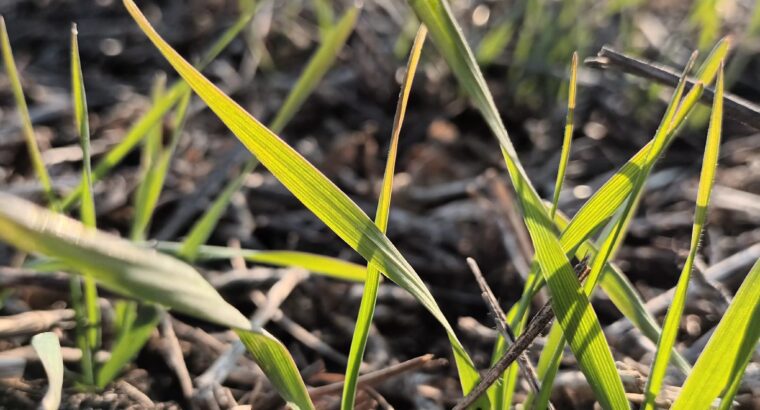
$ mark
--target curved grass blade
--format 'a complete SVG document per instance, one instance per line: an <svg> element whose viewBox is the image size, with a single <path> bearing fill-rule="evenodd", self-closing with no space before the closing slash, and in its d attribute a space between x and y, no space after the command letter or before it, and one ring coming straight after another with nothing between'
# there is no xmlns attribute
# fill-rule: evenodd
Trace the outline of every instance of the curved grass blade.
<svg viewBox="0 0 760 410"><path fill-rule="evenodd" d="M441 1L409 0L410 4L420 19L429 28L431 37L462 85L468 92L498 140L514 187L523 210L525 221L536 250L536 258L551 290L553 309L579 362L579 366L589 381L600 403L606 408L620 408L628 406L622 384L597 318L587 298L581 291L580 284L558 239L551 220L541 200L526 175L499 115L485 81L459 28L453 18L447 2Z"/></svg>
<svg viewBox="0 0 760 410"><path fill-rule="evenodd" d="M366 267L336 258L304 252L294 251L260 250L238 249L225 247L204 245L199 247L196 260L201 261L226 260L235 257L241 257L249 262L266 264L285 267L299 267L311 272L339 279L360 282L364 282L366 277ZM158 242L156 247L159 251L178 255L183 244L170 242Z"/></svg>
<svg viewBox="0 0 760 410"><path fill-rule="evenodd" d="M655 399L659 393L670 359L670 354L675 342L685 304L691 273L700 243L703 228L707 220L707 210L716 172L720 145L723 114L723 94L724 82L723 69L721 68L718 74L716 89L698 189L690 249L679 279L674 296L663 325L663 330L658 343L657 353L652 364L646 387L644 391L645 400L641 408L651 410L655 408Z"/></svg>
<svg viewBox="0 0 760 410"><path fill-rule="evenodd" d="M477 371L453 330L429 291L414 270L395 247L353 201L296 151L264 126L206 79L165 42L149 23L131 0L123 0L134 19L165 57L225 124L261 162L286 187L310 210L350 246L393 281L410 292L436 318L446 331L453 349L463 389L468 392L479 378Z"/></svg>
<svg viewBox="0 0 760 410"><path fill-rule="evenodd" d="M270 129L275 133L280 133L300 108L332 65L351 34L359 13L359 8L352 7L344 14L335 27L328 32L319 48L312 57L270 125ZM232 197L242 186L245 180L258 164L257 158L251 157L247 162L238 176L229 182L207 211L192 227L186 238L180 255L184 258L191 261L195 259L199 247L207 241L230 202Z"/></svg>
<svg viewBox="0 0 760 410"><path fill-rule="evenodd" d="M80 217L84 225L92 228L96 227L96 216L92 189L90 157L90 140L89 123L86 96L79 55L79 51L76 25L73 23L71 33L71 60L72 94L76 126L78 130L83 157L82 179L83 183L83 199L80 204ZM88 277L80 278L72 277L70 285L73 291L71 295L73 304L78 317L77 342L82 352L81 365L85 381L89 384L94 383L93 359L92 354L99 349L101 340L100 329L100 308L98 302L97 288L94 280Z"/></svg>
<svg viewBox="0 0 760 410"><path fill-rule="evenodd" d="M107 361L97 370L96 386L100 389L105 388L110 382L114 380L125 366L134 359L150 337L160 320L164 310L157 306L148 304L138 304L136 308L135 316L129 320L120 327L120 334L111 350L111 355Z"/></svg>
<svg viewBox="0 0 760 410"><path fill-rule="evenodd" d="M26 144L31 163L36 176L40 183L46 198L50 206L54 209L58 207L58 201L53 190L50 178L41 156L32 124L23 90L15 63L9 38L6 27L4 18L0 15L0 49L11 89L13 93L18 113L22 131Z"/></svg>
<svg viewBox="0 0 760 410"><path fill-rule="evenodd" d="M671 409L675 410L696 409L704 408L728 388L728 393L723 400L732 400L731 395L742 376L760 337L760 259L748 274L695 365L693 371L686 380L682 389Z"/></svg>
<svg viewBox="0 0 760 410"><path fill-rule="evenodd" d="M41 208L32 203L5 193L0 193L0 239L24 251L38 253L61 260L65 264L94 278L105 287L119 294L145 302L159 304L200 319L232 328L243 337L253 340L260 345L251 350L252 355L283 398L298 408L313 409L304 384L292 359L283 345L263 329L252 329L246 317L225 301L203 277L190 266L172 257L138 247L126 240L86 227L77 221Z"/></svg>
<svg viewBox="0 0 760 410"><path fill-rule="evenodd" d="M164 96L145 113L126 133L120 142L107 153L103 157L94 168L92 174L93 182L100 180L115 166L121 162L142 140L147 134L164 116L190 89L184 81L178 80L170 87ZM217 57L247 25L253 16L255 11L253 7L246 11L216 40L202 57L196 67L201 70ZM67 210L79 200L82 194L83 186L82 183L65 197L61 204L62 210Z"/></svg>
<svg viewBox="0 0 760 410"><path fill-rule="evenodd" d="M54 410L58 409L60 405L64 371L63 366L63 361L59 339L53 332L46 332L33 336L31 342L32 346L39 357L45 370L48 380L48 388L39 407L45 410Z"/></svg>
<svg viewBox="0 0 760 410"><path fill-rule="evenodd" d="M391 141L380 195L376 214L375 223L382 232L386 232L388 223L399 138L404 119L414 77L427 33L425 26L421 25L416 34L407 64L405 77L402 83L393 124ZM360 367L362 362L373 316L381 277L376 267L368 266L366 280L350 348L341 403L341 410L349 410L354 408Z"/></svg>
<svg viewBox="0 0 760 410"><path fill-rule="evenodd" d="M574 52L572 58L571 72L569 85L568 100L568 110L567 114L559 166L555 184L554 192L550 214L551 218L553 219L557 209L560 193L564 180L566 168L569 160L570 151L574 126L574 113L576 104L577 84L578 53Z"/></svg>
<svg viewBox="0 0 760 410"><path fill-rule="evenodd" d="M679 106L683 107L682 96L685 89L687 75L696 60L697 54L695 51L687 63L650 146L647 151L643 165L631 177L631 189L622 207L617 210L608 227L600 236L601 247L595 254L591 267L591 271L584 287L586 294L591 295L611 257L615 254L621 245L642 194L644 185L658 156L663 152L676 127L674 123L678 115ZM542 388L537 406L542 406L549 396L562 354L564 343L561 337L555 336L542 352L542 357L550 358L543 370ZM695 89L701 88L699 82ZM555 326L554 332L560 331Z"/></svg>

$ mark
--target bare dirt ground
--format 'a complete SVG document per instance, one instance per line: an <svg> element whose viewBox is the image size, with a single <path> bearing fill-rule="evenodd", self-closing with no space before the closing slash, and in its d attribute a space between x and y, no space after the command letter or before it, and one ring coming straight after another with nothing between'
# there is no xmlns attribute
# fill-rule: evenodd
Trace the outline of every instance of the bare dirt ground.
<svg viewBox="0 0 760 410"><path fill-rule="evenodd" d="M481 369L487 367L496 331L464 258L475 258L505 309L518 299L523 282L519 271L526 258L519 242L522 228L508 222L513 207L497 142L463 96L433 45L428 43L414 88L400 144L397 184L387 233L429 286ZM56 189L65 193L78 183L81 156L72 117L69 90L69 25L78 22L82 62L91 114L94 158L98 158L122 137L127 127L148 107L150 85L159 73L176 77L117 1L7 0L1 3L39 140ZM372 216L384 165L403 60L393 52L409 9L401 2L366 3L355 32L337 62L282 135ZM760 135L750 127L727 118L710 220L699 262L695 291L685 313L678 345L687 359L694 361L749 267L760 255ZM669 89L618 72L581 69L575 137L560 209L570 214L654 134ZM618 262L647 301L675 285L688 248L696 186L706 130L699 124L685 129L656 168ZM512 45L484 71L523 162L543 197L551 198L559 155L565 107L560 91L572 50L559 62L516 64ZM258 118L271 119L320 38L309 2L274 2L269 30L252 27L268 52L257 66L246 41L237 40L204 72ZM299 283L281 306L282 316L266 327L289 347L310 386L323 385L341 379L363 287L313 275ZM200 102L193 101L193 112L179 147L149 237L178 241L248 156L240 144ZM252 174L213 234L209 243L255 249L294 249L335 256L360 263L360 259L262 168ZM405 292L388 282L382 284L366 361L375 370L427 354L450 360L447 338L431 316ZM102 393L79 393L67 386L65 408L190 408L179 380L165 360L169 335L158 331L120 380ZM166 39L186 56L197 55L235 19L235 1L145 1L140 5ZM363 391L363 407L449 408L460 395L454 367L436 358L388 378ZM67 308L68 290L65 276L36 276L17 272L20 256L11 248L0 244L1 315ZM41 201L40 185L33 180L6 75L0 72L0 190ZM665 27L664 39L634 42L629 52L679 68L692 48L694 35L678 24L687 12L681 5L641 7L638 29L651 33L653 23ZM266 292L287 270L229 262L200 265L201 270L229 301L248 315L256 309L254 291ZM134 152L95 188L99 226L103 230L126 234L132 217L131 198L136 182L140 153ZM218 328L178 315L171 320L191 377L199 376L222 352L232 336ZM631 328L601 291L593 300L617 360L628 362L632 373L647 372L653 345ZM221 408L254 402L254 409L281 406L251 360L245 360L232 373L216 396ZM31 358L22 379L3 379L0 408L33 408L46 389L41 365ZM552 398L557 408L588 408L593 404L570 354L566 356ZM593 28L594 39L581 50L581 58L593 56L603 44L621 45L622 29L614 17ZM756 55L749 53L747 65L737 75L731 91L750 100L759 101ZM472 43L509 10L492 3L491 21L485 28L473 24L473 4L454 3ZM760 368L753 363L738 399L744 408L757 408ZM32 333L0 338L0 356L19 355ZM70 317L54 321L65 346L73 346ZM323 408L333 408L340 394L321 397ZM740 34L741 24L726 23L725 31ZM322 342L321 352L314 349L308 335ZM539 339L530 351L536 359L542 344ZM307 336L293 331L294 325L305 329ZM520 85L532 87L529 99Z"/></svg>

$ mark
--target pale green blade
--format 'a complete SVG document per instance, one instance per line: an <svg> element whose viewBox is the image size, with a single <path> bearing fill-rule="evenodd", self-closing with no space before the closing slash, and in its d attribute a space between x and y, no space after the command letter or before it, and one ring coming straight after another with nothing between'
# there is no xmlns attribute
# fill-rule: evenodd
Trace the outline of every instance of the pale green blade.
<svg viewBox="0 0 760 410"><path fill-rule="evenodd" d="M213 232L219 220L220 220L228 206L233 196L243 185L246 179L253 170L258 164L257 159L253 158L247 161L245 165L241 170L238 176L228 183L206 211L193 225L189 233L183 240L178 256L190 262L197 260L199 249L206 242Z"/></svg>
<svg viewBox="0 0 760 410"><path fill-rule="evenodd" d="M36 176L40 183L50 206L56 209L57 205L57 200L53 191L51 181L41 155L34 131L20 80L13 56L12 50L6 27L4 18L0 15L0 49L11 89L13 93L19 117L21 128L26 144L31 163Z"/></svg>
<svg viewBox="0 0 760 410"><path fill-rule="evenodd" d="M316 16L321 36L324 38L328 35L333 28L334 22L334 13L331 2L328 0L312 0L314 11Z"/></svg>
<svg viewBox="0 0 760 410"><path fill-rule="evenodd" d="M156 163L148 169L138 188L138 199L135 205L135 212L131 236L133 240L140 240L145 238L157 204L164 186L174 152L184 129L187 118L192 93L188 88L177 105L175 112L175 119L169 145L164 148L158 148L159 151L152 161Z"/></svg>
<svg viewBox="0 0 760 410"><path fill-rule="evenodd" d="M310 60L272 122L269 128L276 133L281 132L311 94L328 70L333 64L352 32L359 13L359 8L351 7L342 17L334 28L327 33L322 43ZM181 255L185 259L192 261L196 256L199 246L206 243L230 202L232 197L241 187L249 173L259 164L254 156L244 166L239 176L230 181L206 212L193 226L185 239Z"/></svg>
<svg viewBox="0 0 760 410"><path fill-rule="evenodd" d="M45 410L57 410L60 405L64 371L60 343L58 338L53 332L46 332L35 335L30 342L41 361L47 375L48 381L48 389L39 407Z"/></svg>
<svg viewBox="0 0 760 410"><path fill-rule="evenodd" d="M71 34L71 60L72 94L76 126L79 134L83 158L82 180L83 194L83 199L80 204L80 218L84 225L93 229L96 225L96 215L92 187L90 155L90 141L89 122L85 88L81 68L76 25L74 23ZM87 338L82 340L78 333L77 337L79 346L83 353L81 363L85 379L89 382L93 381L92 354L100 348L100 310L98 299L96 283L92 278L84 277L80 282L79 278L72 278L71 289L75 291L71 296L79 318L86 317L86 322L84 328L80 320L77 332L86 334L81 336ZM88 343L87 347L83 349L82 343ZM84 291L79 292L80 285Z"/></svg>
<svg viewBox="0 0 760 410"><path fill-rule="evenodd" d="M199 247L196 261L204 261L223 260L237 257L241 257L249 262L266 264L285 267L299 267L314 273L332 277L337 279L361 282L365 281L366 275L366 267L336 258L304 252L294 251L262 250L239 249L217 246L209 246L205 245ZM157 242L157 250L172 254L178 254L183 244L168 242Z"/></svg>
<svg viewBox="0 0 760 410"><path fill-rule="evenodd" d="M87 102L79 55L76 24L72 25L71 50L72 99L74 108L75 120L80 140L83 157L82 185L83 189L83 199L80 205L80 219L86 226L93 227L97 226L95 222L96 218L92 187L90 152L90 135Z"/></svg>
<svg viewBox="0 0 760 410"><path fill-rule="evenodd" d="M626 176L630 187L625 198L621 198L621 203L607 229L601 235L599 239L601 246L595 254L588 279L584 285L585 292L589 295L593 292L603 271L607 269L609 260L617 251L622 244L642 194L644 185L652 169L654 164L673 138L678 128L692 108L703 89L703 85L699 81L682 101L681 97L685 89L687 75L696 58L695 52L687 64L653 139L645 148L642 164L638 169L631 169L631 174ZM552 358L544 369L545 373L542 382L542 388L537 406L544 405L549 396L562 354L564 343L562 339L555 337L552 343L548 344L542 353L543 358ZM565 233L571 231L575 217L563 232L563 240ZM594 200L595 195L584 207ZM610 181L619 175L615 174Z"/></svg>
<svg viewBox="0 0 760 410"><path fill-rule="evenodd" d="M409 0L419 19L428 27L432 39L466 91L471 97L500 143L511 179L524 214L524 218L536 250L536 258L551 290L553 309L578 360L579 366L587 378L601 404L606 408L620 408L628 406L622 384L614 364L613 358L594 311L585 295L580 291L580 284L558 239L548 212L526 175L499 115L485 81L459 28L453 18L447 2L442 1Z"/></svg>
<svg viewBox="0 0 760 410"><path fill-rule="evenodd" d="M720 145L723 114L723 92L724 84L723 69L721 68L718 74L713 105L698 190L690 248L688 255L680 276L672 302L668 310L658 344L657 352L653 361L645 390L645 402L641 405L643 409L651 410L655 408L655 399L659 393L667 370L671 351L675 343L680 324L680 320L685 306L688 287L694 263L699 247L704 225L707 219L707 210L716 172Z"/></svg>
<svg viewBox="0 0 760 410"><path fill-rule="evenodd" d="M149 226L154 204L152 200L151 189L153 182L157 177L159 157L161 153L163 136L163 126L162 121L158 121L147 133L142 142L139 172L138 170L139 182L135 190L133 200L134 215L129 237L133 241L143 241ZM154 105L158 103L166 92L166 77L164 73L159 73L154 80L151 91L151 99Z"/></svg>
<svg viewBox="0 0 760 410"><path fill-rule="evenodd" d="M427 32L425 26L421 25L417 32L409 57L397 104L388 156L374 224L385 234L389 216L399 138L415 73L417 68ZM380 273L376 267L368 266L365 285L353 335L348 359L341 405L341 410L349 410L354 408L360 367L362 362L376 303L377 294L380 282Z"/></svg>
<svg viewBox="0 0 760 410"><path fill-rule="evenodd" d="M727 388L732 387L729 392L735 391L736 380L741 378L760 337L760 260L757 261L745 279L698 360L692 372L686 380L677 400L671 408L673 410L688 410L705 408Z"/></svg>
<svg viewBox="0 0 760 410"><path fill-rule="evenodd" d="M157 306L146 304L139 304L136 308L136 316L131 319L128 323L121 323L120 333L111 349L111 355L107 361L99 368L97 373L96 384L98 388L103 389L118 376L121 370L130 362L134 359L150 337L160 320L163 310Z"/></svg>
<svg viewBox="0 0 760 410"><path fill-rule="evenodd" d="M550 215L553 219L556 212L560 194L563 184L567 165L569 158L574 128L574 113L576 104L577 84L578 53L574 51L571 66L571 73L569 82L568 101L568 109L567 113L560 159L555 185Z"/></svg>
<svg viewBox="0 0 760 410"><path fill-rule="evenodd" d="M393 281L410 292L429 310L445 329L452 345L460 374L460 381L465 391L469 391L479 378L477 371L433 297L418 275L396 248L352 200L296 151L259 122L205 78L165 42L152 27L131 0L124 0L126 7L141 28L179 73L225 124L261 162L276 177L309 209L350 246Z"/></svg>
<svg viewBox="0 0 760 410"><path fill-rule="evenodd" d="M168 90L162 99L151 107L126 133L119 143L106 153L93 170L92 181L97 181L103 178L110 170L121 162L142 140L147 134L164 116L190 89L184 81L176 81ZM212 45L200 60L196 67L201 70L217 57L247 25L254 13L254 8L252 7L240 16ZM67 195L62 202L62 207L65 211L75 204L81 197L83 185L81 184Z"/></svg>
<svg viewBox="0 0 760 410"><path fill-rule="evenodd" d="M127 240L86 227L77 221L41 208L32 203L5 193L0 194L0 239L26 252L37 253L58 259L78 272L84 272L112 291L145 302L159 304L200 319L249 332L250 324L246 317L225 301L203 277L190 266L172 257L138 247ZM302 408L312 408L305 386L292 360L281 360L290 356L281 343L263 330L253 329L260 351L270 352L271 356L253 355L282 397Z"/></svg>

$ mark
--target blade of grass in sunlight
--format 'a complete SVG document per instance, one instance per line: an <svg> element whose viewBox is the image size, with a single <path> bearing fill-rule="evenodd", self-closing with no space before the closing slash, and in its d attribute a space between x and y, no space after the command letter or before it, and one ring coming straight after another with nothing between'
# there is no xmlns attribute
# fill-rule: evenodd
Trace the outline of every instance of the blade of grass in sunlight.
<svg viewBox="0 0 760 410"><path fill-rule="evenodd" d="M382 232L386 232L388 223L399 138L404 119L414 77L427 33L425 26L421 25L415 37L406 68L406 73L402 83L393 124L388 156L376 213L375 223ZM360 367L363 359L369 332L374 312L380 281L380 273L375 266L368 266L366 280L350 348L341 403L341 410L349 410L354 408Z"/></svg>
<svg viewBox="0 0 760 410"><path fill-rule="evenodd" d="M646 163L647 156L652 143L651 141L635 155L615 174L585 203L566 228L562 230L561 241L564 249L571 256L598 227L614 215L632 189L632 180L638 170L647 167L651 168L655 163ZM721 60L725 58L730 46L728 38L724 39L716 45L698 71L698 84L690 90L684 98L675 116L671 130L664 148L671 143L701 95L703 88L702 84L708 84L712 82L718 70ZM638 316L629 318L636 326L640 326L643 333L652 340L657 340L659 330L655 335L656 323L649 320L643 320L649 315L642 305L636 305L636 309L630 309L630 303L635 303L638 299L618 300L615 304L624 312L639 312ZM685 362L681 362L679 366L682 370L689 368ZM659 157L659 153L652 156L655 162ZM543 277L542 282L536 287L536 291L543 286ZM616 292L610 292L611 296L615 296ZM625 281L617 281L618 285ZM616 291L623 290L616 287ZM620 271L613 270L616 274Z"/></svg>
<svg viewBox="0 0 760 410"><path fill-rule="evenodd" d="M427 288L414 270L395 247L353 201L296 151L259 122L205 78L165 42L152 27L132 1L124 0L126 7L140 27L173 66L224 123L280 182L343 240L393 281L410 292L436 318L446 331L453 349L463 389L468 392L477 382L479 375L471 359L462 346L453 329Z"/></svg>
<svg viewBox="0 0 760 410"><path fill-rule="evenodd" d="M612 356L594 311L585 295L581 292L580 284L558 239L551 220L540 198L528 179L499 115L485 81L463 36L461 30L453 19L447 1L410 0L410 4L422 22L428 27L432 39L465 89L473 100L498 140L515 190L523 211L525 221L536 251L536 258L551 290L553 309L578 360L579 365L593 389L599 402L606 408L622 408L628 405L620 378L615 367Z"/></svg>
<svg viewBox="0 0 760 410"><path fill-rule="evenodd" d="M46 410L54 410L58 409L60 405L63 382L63 375L64 371L62 354L59 340L57 335L51 332L45 332L33 336L31 342L32 346L39 357L45 370L48 381L48 388L40 404L40 408Z"/></svg>
<svg viewBox="0 0 760 410"><path fill-rule="evenodd" d="M760 260L758 260L746 277L694 367L693 371L686 380L678 397L671 409L676 410L696 409L705 407L705 403L710 403L728 388L724 400L730 401L736 391L738 384L755 349L760 333ZM721 408L727 408L730 403L723 403Z"/></svg>
<svg viewBox="0 0 760 410"><path fill-rule="evenodd" d="M184 81L179 80L169 88L163 98L151 107L126 133L119 143L106 153L93 170L92 176L93 182L102 179L111 169L122 161L142 140L147 134L164 116L190 89ZM196 66L200 71L218 56L246 26L253 16L255 9L251 8L243 13L211 46ZM71 192L62 200L61 207L66 211L80 199L83 187L81 184Z"/></svg>
<svg viewBox="0 0 760 410"><path fill-rule="evenodd" d="M86 227L77 221L41 208L29 202L5 193L0 193L0 239L24 251L36 253L59 259L77 272L84 272L112 291L146 303L156 303L206 321L233 328L244 341L256 361L284 399L296 408L309 409L313 408L305 386L290 354L280 342L263 329L252 329L247 318L225 301L203 277L190 266L169 256L141 248L126 240Z"/></svg>
<svg viewBox="0 0 760 410"><path fill-rule="evenodd" d="M134 317L122 324L119 335L111 350L111 354L108 360L99 368L97 373L96 384L98 388L103 389L112 381L116 378L124 367L134 359L150 337L160 320L161 316L164 312L160 307L148 304L137 304L129 302L135 310Z"/></svg>
<svg viewBox="0 0 760 410"><path fill-rule="evenodd" d="M571 73L569 82L568 103L568 108L559 165L556 180L550 215L553 219L557 209L560 193L564 180L567 164L569 160L570 151L574 126L574 114L576 102L577 84L578 53L574 51L571 66Z"/></svg>
<svg viewBox="0 0 760 410"><path fill-rule="evenodd" d="M10 85L11 90L14 96L22 132L25 139L26 144L31 163L36 176L40 183L49 205L54 209L58 207L57 200L52 188L51 180L43 161L35 135L21 83L15 63L10 42L7 31L4 18L0 15L0 47L2 54L3 61Z"/></svg>
<svg viewBox="0 0 760 410"><path fill-rule="evenodd" d="M707 220L707 210L716 172L720 145L723 114L723 89L724 85L723 68L718 74L714 99L698 190L690 248L688 255L680 276L673 299L667 313L658 345L657 352L653 361L645 390L645 402L641 405L643 409L650 410L655 408L655 398L659 393L670 359L670 353L674 345L680 324L681 317L685 306L688 287L694 263L700 244L703 228Z"/></svg>
<svg viewBox="0 0 760 410"><path fill-rule="evenodd" d="M80 204L80 218L84 225L92 228L96 227L96 217L92 187L90 157L90 138L87 102L79 55L78 36L76 25L72 25L71 36L71 54L72 100L74 108L75 122L79 135L83 158L82 178L83 184L83 198ZM94 280L88 277L80 278L72 277L70 285L72 290L72 303L78 316L77 340L82 353L81 365L86 382L90 384L94 381L93 360L92 354L100 348L100 308L98 302L97 288Z"/></svg>
<svg viewBox="0 0 760 410"><path fill-rule="evenodd" d="M550 215L555 219L560 192L563 184L565 172L569 157L574 125L574 112L576 103L578 54L574 52L572 57L568 96L568 109L563 139L562 149ZM536 275L535 270L526 282L521 299L509 312L513 330L518 336L527 319L526 313L532 297L532 288L535 283ZM516 362L508 368L503 377L503 382L492 392L497 398L491 401L498 400L498 408L510 408L518 375L518 366ZM504 352L506 348L505 341L500 337L494 348L493 360L497 360Z"/></svg>
<svg viewBox="0 0 760 410"><path fill-rule="evenodd" d="M325 35L321 45L311 58L284 102L277 113L269 128L276 133L280 133L297 112L333 64L352 32L359 14L359 8L352 7L341 17L336 26ZM180 256L190 261L195 259L199 247L207 241L230 202L232 197L242 186L246 178L255 168L258 164L256 157L252 157L246 163L237 177L230 181L201 218L197 220L186 237Z"/></svg>
<svg viewBox="0 0 760 410"><path fill-rule="evenodd" d="M644 165L631 176L632 186L627 198L609 224L607 229L601 234L599 241L602 245L594 256L589 276L584 286L586 294L591 295L597 284L602 273L611 257L615 254L621 245L635 212L636 206L641 197L645 183L656 160L654 155L658 155L664 150L670 136L675 128L674 121L677 116L678 109L682 104L682 98L685 88L687 75L696 59L698 53L694 52L689 60L684 69L679 82L668 105L645 158ZM544 376L542 380L542 390L539 394L537 406L541 406L549 397L562 354L564 340L555 334L541 354L542 358L552 358L542 362L547 365L538 371L544 370ZM559 332L555 325L555 332Z"/></svg>
<svg viewBox="0 0 760 410"><path fill-rule="evenodd" d="M360 265L335 258L304 252L295 251L259 250L239 249L217 246L209 246L205 245L199 247L196 260L201 261L226 260L236 257L241 257L249 262L266 264L285 267L299 267L314 273L339 279L360 282L364 282L366 277L366 268ZM178 255L183 244L168 242L159 242L155 245L159 251Z"/></svg>

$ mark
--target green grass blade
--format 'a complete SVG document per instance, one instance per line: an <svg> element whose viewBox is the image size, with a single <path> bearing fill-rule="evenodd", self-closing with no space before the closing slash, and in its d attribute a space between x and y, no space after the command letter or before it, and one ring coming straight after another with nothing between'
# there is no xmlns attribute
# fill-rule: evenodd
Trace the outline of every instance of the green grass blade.
<svg viewBox="0 0 760 410"><path fill-rule="evenodd" d="M72 26L71 49L72 94L76 126L80 139L80 143L83 155L83 169L82 173L83 183L83 199L80 206L80 218L85 225L91 227L96 227L96 217L92 189L91 165L90 156L90 135L87 102L79 55L76 24Z"/></svg>
<svg viewBox="0 0 760 410"><path fill-rule="evenodd" d="M490 65L497 57L503 53L512 38L516 28L515 21L509 20L501 23L486 33L477 48L476 57L478 63L484 66Z"/></svg>
<svg viewBox="0 0 760 410"><path fill-rule="evenodd" d="M229 182L207 210L193 225L190 231L183 241L182 246L178 254L182 258L191 262L197 259L199 248L206 242L213 232L218 222L227 208L233 196L243 185L248 176L258 164L257 159L253 158L246 162L239 175Z"/></svg>
<svg viewBox="0 0 760 410"><path fill-rule="evenodd" d="M314 11L322 38L325 38L329 34L333 27L334 23L334 14L333 7L330 1L326 0L312 0Z"/></svg>
<svg viewBox="0 0 760 410"><path fill-rule="evenodd" d="M237 249L218 246L209 246L205 245L198 248L197 261L225 260L236 257L241 257L250 263L260 263L285 267L299 267L314 273L338 279L360 282L364 282L366 277L366 270L364 266L334 258L305 252L293 251L261 250ZM183 244L168 242L157 242L158 251L178 255Z"/></svg>
<svg viewBox="0 0 760 410"><path fill-rule="evenodd" d="M145 238L157 204L164 186L165 180L168 173L172 158L181 137L187 117L189 104L193 93L188 89L180 99L175 112L175 119L169 144L166 148L160 147L154 148L158 151L151 161L156 164L148 168L144 178L138 187L134 218L131 236L133 240L141 240ZM146 153L146 157L151 157L150 153ZM156 138L159 142L161 138Z"/></svg>
<svg viewBox="0 0 760 410"><path fill-rule="evenodd" d="M685 304L691 273L700 243L703 229L707 219L707 210L716 172L720 144L723 113L723 90L724 86L723 69L718 74L716 89L698 189L690 249L679 279L673 299L666 316L659 342L657 352L653 361L645 390L645 400L642 405L642 409L651 410L655 408L655 399L659 393L670 359L670 354L675 342Z"/></svg>
<svg viewBox="0 0 760 410"><path fill-rule="evenodd" d="M447 1L409 0L419 19L428 27L432 39L465 89L471 97L500 143L511 179L524 213L524 218L536 250L536 258L551 290L553 308L579 362L579 366L589 381L600 403L606 408L619 408L629 406L609 348L594 311L585 295L580 291L580 284L558 239L549 215L536 191L529 181L498 113L485 81L459 28L452 16Z"/></svg>
<svg viewBox="0 0 760 410"><path fill-rule="evenodd" d="M150 337L160 320L163 310L156 305L141 304L137 306L136 314L128 323L122 323L120 335L116 340L111 350L111 357L98 369L96 382L98 388L103 389L118 376L120 372L129 362L133 360Z"/></svg>
<svg viewBox="0 0 760 410"><path fill-rule="evenodd" d="M204 278L190 266L172 257L141 248L126 240L86 227L77 221L41 208L29 202L5 193L0 194L0 239L24 251L41 254L58 259L67 265L94 278L105 287L119 294L145 302L158 304L197 318L232 328L246 334L253 333L259 350L271 355L253 355L282 397L298 408L313 408L304 384L292 359L287 351L279 341L261 329L251 329L248 319L224 300Z"/></svg>
<svg viewBox="0 0 760 410"><path fill-rule="evenodd" d="M83 184L83 199L80 204L80 218L85 226L93 228L96 226L96 217L92 186L90 156L90 138L87 102L79 55L79 51L76 25L74 23L71 34L71 60L72 94L76 127L79 134L83 158L82 178ZM80 278L72 278L71 288L76 291L71 295L73 304L84 304L75 308L81 317L87 318L85 322L79 321L77 332L82 332L86 334L87 349L82 349L81 344L86 341L79 341L83 353L81 364L86 382L91 384L94 380L92 353L100 348L100 311L96 283L92 278L84 277L80 283ZM83 293L78 291L79 287L83 287Z"/></svg>
<svg viewBox="0 0 760 410"><path fill-rule="evenodd" d="M103 157L94 168L92 174L93 182L102 179L110 170L121 162L142 140L147 134L182 97L189 91L189 86L182 80L173 83L162 99L152 106L126 133L120 142L107 153ZM247 25L253 16L254 11L252 7L251 10L244 12L211 46L202 57L196 67L201 70L217 57ZM66 211L81 198L83 188L81 184L67 195L62 202L61 207Z"/></svg>
<svg viewBox="0 0 760 410"><path fill-rule="evenodd" d="M4 18L0 15L0 49L10 85L11 90L14 96L23 135L25 139L28 152L34 172L42 187L43 191L50 206L57 209L57 201L49 175L43 161L37 142L17 69L15 63L9 38L6 27Z"/></svg>
<svg viewBox="0 0 760 410"><path fill-rule="evenodd" d="M134 241L144 241L153 211L151 189L153 182L157 177L158 167L157 167L162 148L163 132L163 126L162 121L158 121L147 133L142 142L139 175L140 180L136 188L133 200L134 216L129 238ZM151 98L154 105L159 102L165 92L166 76L161 72L154 80L151 92Z"/></svg>
<svg viewBox="0 0 760 410"><path fill-rule="evenodd" d="M63 361L60 344L58 337L53 332L46 332L35 335L32 339L31 343L42 363L48 378L48 389L40 404L40 408L46 410L56 410L60 406L64 372Z"/></svg>
<svg viewBox="0 0 760 410"><path fill-rule="evenodd" d="M279 181L342 239L373 265L377 267L393 281L410 292L429 310L445 329L453 348L463 389L468 392L479 378L477 371L433 297L418 275L396 248L351 199L297 152L254 118L206 79L165 42L151 26L131 0L124 0L125 5L135 20L165 57L225 124Z"/></svg>
<svg viewBox="0 0 760 410"><path fill-rule="evenodd" d="M589 276L584 285L584 290L587 295L591 295L611 256L615 254L621 244L633 215L645 182L656 159L653 155L657 155L663 151L674 128L673 122L678 110L686 84L686 77L696 58L695 52L686 65L678 85L675 90L646 156L644 166L631 176L632 182L630 192L626 201L617 212L610 225L611 229L602 233L600 240L602 244L601 248L595 253ZM543 372L541 393L539 391L537 406L544 406L550 395L554 379L558 369L565 341L556 333L560 330L553 325L554 337L550 337L551 342L547 344L541 355L545 365L538 370Z"/></svg>
<svg viewBox="0 0 760 410"><path fill-rule="evenodd" d="M414 77L427 33L425 26L421 25L416 34L407 64L405 77L402 83L393 124L391 141L380 195L376 214L375 223L382 232L386 232L389 217L399 138L404 119ZM354 408L360 367L362 362L376 303L377 294L380 282L380 273L376 267L368 266L366 280L350 348L341 403L341 410L349 410Z"/></svg>
<svg viewBox="0 0 760 410"><path fill-rule="evenodd" d="M757 261L745 279L698 360L692 372L686 380L677 399L671 409L676 410L697 409L704 408L729 387L729 393L735 390L736 380L741 378L760 337L760 276L760 260Z"/></svg>
<svg viewBox="0 0 760 410"><path fill-rule="evenodd" d="M568 110L567 114L560 159L552 203L552 208L550 214L553 219L557 209L560 193L564 180L567 164L569 160L570 151L574 126L574 114L576 103L578 54L574 51L572 59L571 71L568 96Z"/></svg>
<svg viewBox="0 0 760 410"><path fill-rule="evenodd" d="M295 85L278 111L269 128L276 133L280 133L300 108L334 62L351 34L359 13L359 8L352 7L344 14L335 27L324 38L323 42L307 64ZM232 197L242 186L246 178L259 163L254 156L245 165L238 176L229 182L207 211L193 226L184 241L184 245L180 255L187 260L194 260L198 251L198 247L206 243L230 202Z"/></svg>

